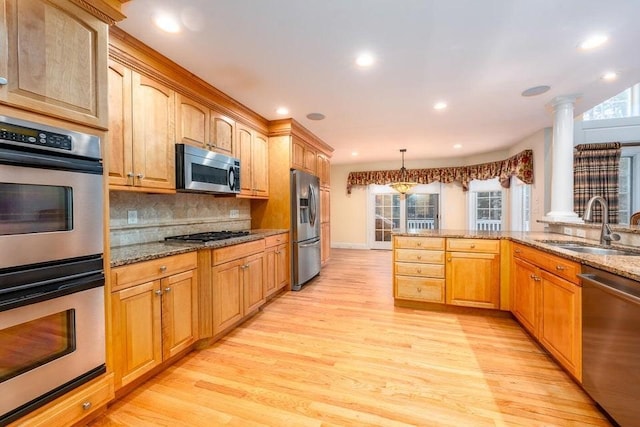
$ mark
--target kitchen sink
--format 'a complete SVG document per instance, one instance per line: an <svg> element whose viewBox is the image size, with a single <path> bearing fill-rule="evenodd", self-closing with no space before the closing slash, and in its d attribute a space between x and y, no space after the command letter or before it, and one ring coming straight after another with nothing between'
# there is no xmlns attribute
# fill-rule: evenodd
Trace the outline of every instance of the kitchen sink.
<svg viewBox="0 0 640 427"><path fill-rule="evenodd" d="M640 251L636 251L614 248L595 246L590 245L578 242L570 242L548 241L542 240L538 242L552 246L576 252L597 255L607 255L630 256L640 256Z"/></svg>

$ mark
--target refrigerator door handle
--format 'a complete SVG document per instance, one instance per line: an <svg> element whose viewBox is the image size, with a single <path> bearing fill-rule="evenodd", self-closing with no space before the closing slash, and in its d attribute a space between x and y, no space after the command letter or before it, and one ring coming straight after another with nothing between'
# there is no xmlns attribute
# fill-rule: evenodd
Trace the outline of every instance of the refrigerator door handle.
<svg viewBox="0 0 640 427"><path fill-rule="evenodd" d="M315 192L315 188L311 185L309 185L309 210L310 224L312 227L315 226L316 219L317 213L317 200Z"/></svg>

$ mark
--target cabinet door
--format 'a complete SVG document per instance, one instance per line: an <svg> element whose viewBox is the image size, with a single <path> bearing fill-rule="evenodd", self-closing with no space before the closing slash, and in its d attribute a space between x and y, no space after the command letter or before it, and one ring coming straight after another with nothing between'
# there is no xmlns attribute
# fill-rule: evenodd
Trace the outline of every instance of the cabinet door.
<svg viewBox="0 0 640 427"><path fill-rule="evenodd" d="M499 308L500 296L500 259L498 254L480 253L446 252L446 303L456 305L487 308Z"/></svg>
<svg viewBox="0 0 640 427"><path fill-rule="evenodd" d="M264 255L260 253L245 258L245 262L243 266L244 309L244 315L248 314L260 307L264 302L263 283L266 277Z"/></svg>
<svg viewBox="0 0 640 427"><path fill-rule="evenodd" d="M533 265L525 261L515 257L513 263L514 272L513 277L514 283L512 283L513 293L512 312L525 328L533 335L537 335L537 282L539 275L539 270Z"/></svg>
<svg viewBox="0 0 640 427"><path fill-rule="evenodd" d="M108 72L109 94L109 115L108 150L109 160L108 165L109 185L125 186L133 184L133 157L131 119L131 70L116 62L110 61Z"/></svg>
<svg viewBox="0 0 640 427"><path fill-rule="evenodd" d="M214 151L220 152L229 155L233 155L235 148L235 136L236 132L235 127L235 121L215 111L210 111L210 142Z"/></svg>
<svg viewBox="0 0 640 427"><path fill-rule="evenodd" d="M325 264L330 258L331 246L330 223L322 223L321 226L321 264Z"/></svg>
<svg viewBox="0 0 640 427"><path fill-rule="evenodd" d="M209 132L209 109L201 104L183 95L176 95L176 141L179 143L189 144L200 148L209 149L209 144L208 138Z"/></svg>
<svg viewBox="0 0 640 427"><path fill-rule="evenodd" d="M330 190L325 188L320 188L320 220L321 224L330 222Z"/></svg>
<svg viewBox="0 0 640 427"><path fill-rule="evenodd" d="M161 280L162 300L162 328L163 356L165 360L177 354L195 342L197 338L197 302L196 298L197 292L195 270L190 270Z"/></svg>
<svg viewBox="0 0 640 427"><path fill-rule="evenodd" d="M278 246L275 252L275 268L276 272L275 276L276 288L281 289L289 284L289 253L287 244L283 244Z"/></svg>
<svg viewBox="0 0 640 427"><path fill-rule="evenodd" d="M213 295L213 333L215 335L221 332L231 325L240 320L243 316L243 298L242 275L244 260L241 259L216 266L212 268L212 278L211 276Z"/></svg>
<svg viewBox="0 0 640 427"><path fill-rule="evenodd" d="M0 77L6 78L8 83L0 88L0 101L29 110L67 119L92 126L106 128L108 124L107 109L107 85L108 25L71 2L62 0L4 0L2 6L7 13L0 38L7 41L0 53Z"/></svg>
<svg viewBox="0 0 640 427"><path fill-rule="evenodd" d="M304 170L314 175L318 175L317 168L317 156L316 151L312 149L307 146L304 150Z"/></svg>
<svg viewBox="0 0 640 427"><path fill-rule="evenodd" d="M266 265L266 274L263 281L263 293L265 298L277 291L277 257L276 253L277 247L266 248L264 255L264 261Z"/></svg>
<svg viewBox="0 0 640 427"><path fill-rule="evenodd" d="M258 197L268 197L269 193L268 166L268 137L255 131L252 143L252 174L254 195Z"/></svg>
<svg viewBox="0 0 640 427"><path fill-rule="evenodd" d="M326 155L318 153L317 158L317 172L320 179L320 187L330 188L330 160Z"/></svg>
<svg viewBox="0 0 640 427"><path fill-rule="evenodd" d="M252 144L252 133L251 129L241 124L237 124L237 156L240 160L240 182L241 194L246 195L253 195L252 169L253 171L252 162L251 150Z"/></svg>
<svg viewBox="0 0 640 427"><path fill-rule="evenodd" d="M557 360L579 380L581 380L581 347L582 333L581 320L582 316L581 309L581 287L542 270L541 274L540 311L540 321L538 333L538 338L548 351L555 356Z"/></svg>
<svg viewBox="0 0 640 427"><path fill-rule="evenodd" d="M175 150L173 126L174 94L172 90L154 80L133 72L132 76L133 116L133 157L135 185L148 188L167 189L175 189Z"/></svg>
<svg viewBox="0 0 640 427"><path fill-rule="evenodd" d="M115 382L116 388L120 388L162 363L161 326L161 300L160 281L158 280L131 287L112 294L113 334Z"/></svg>
<svg viewBox="0 0 640 427"><path fill-rule="evenodd" d="M305 146L304 142L300 140L293 136L291 144L291 168L295 169L304 170L305 152Z"/></svg>

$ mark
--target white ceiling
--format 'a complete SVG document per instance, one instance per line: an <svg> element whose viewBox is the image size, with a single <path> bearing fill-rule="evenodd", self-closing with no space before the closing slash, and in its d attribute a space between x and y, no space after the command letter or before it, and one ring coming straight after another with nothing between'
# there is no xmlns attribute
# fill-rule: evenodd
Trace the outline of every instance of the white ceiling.
<svg viewBox="0 0 640 427"><path fill-rule="evenodd" d="M277 106L288 106L291 116L335 148L332 164L390 161L395 168L400 161L399 148L407 148L406 160L467 156L506 148L554 122L548 103L558 95L580 94L576 115L640 81L640 0L631 0L371 0L133 0L123 6L127 19L117 25L121 28L268 119L282 118L275 113ZM161 11L174 13L181 18L183 30L176 34L163 33L152 24L152 16ZM593 51L580 51L577 44L595 31L609 34L609 42ZM376 56L376 64L370 69L359 69L354 63L355 55L367 50ZM551 91L529 99L520 95L523 90L536 85L551 85ZM620 79L609 84L599 78L606 69L620 72ZM310 121L305 115L314 111L327 115L324 121ZM445 111L433 110L434 102L445 100L449 106ZM454 150L453 144L463 144L462 149Z"/></svg>

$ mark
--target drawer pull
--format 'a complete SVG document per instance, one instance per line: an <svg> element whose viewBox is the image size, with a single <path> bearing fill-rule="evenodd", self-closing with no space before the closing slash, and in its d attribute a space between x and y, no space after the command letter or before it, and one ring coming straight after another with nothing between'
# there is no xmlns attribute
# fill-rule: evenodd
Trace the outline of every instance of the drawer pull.
<svg viewBox="0 0 640 427"><path fill-rule="evenodd" d="M519 249L515 249L514 252L519 254L519 253L523 252Z"/></svg>
<svg viewBox="0 0 640 427"><path fill-rule="evenodd" d="M420 247L422 244L422 242L417 242L416 246Z"/></svg>
<svg viewBox="0 0 640 427"><path fill-rule="evenodd" d="M417 269L417 273L422 273L422 271L419 267L419 269Z"/></svg>
<svg viewBox="0 0 640 427"><path fill-rule="evenodd" d="M422 258L421 254L420 256L419 254L417 257L418 260L421 260Z"/></svg>
<svg viewBox="0 0 640 427"><path fill-rule="evenodd" d="M475 248L475 244L471 244L470 246L472 249Z"/></svg>
<svg viewBox="0 0 640 427"><path fill-rule="evenodd" d="M82 404L82 409L86 411L87 410L88 410L92 407L92 403L88 401Z"/></svg>
<svg viewBox="0 0 640 427"><path fill-rule="evenodd" d="M160 267L160 271L162 272L166 272L167 270L167 266L163 265Z"/></svg>
<svg viewBox="0 0 640 427"><path fill-rule="evenodd" d="M422 289L419 287L416 288L416 289L418 293L421 293Z"/></svg>
<svg viewBox="0 0 640 427"><path fill-rule="evenodd" d="M450 262L452 261L452 258L448 258L447 261Z"/></svg>
<svg viewBox="0 0 640 427"><path fill-rule="evenodd" d="M561 265L557 265L556 268L556 270L561 271L567 270L566 269L566 267Z"/></svg>

